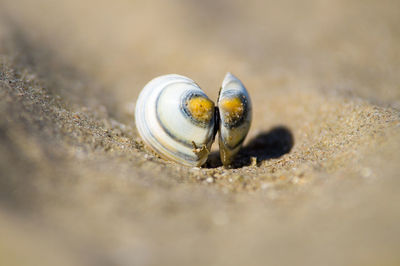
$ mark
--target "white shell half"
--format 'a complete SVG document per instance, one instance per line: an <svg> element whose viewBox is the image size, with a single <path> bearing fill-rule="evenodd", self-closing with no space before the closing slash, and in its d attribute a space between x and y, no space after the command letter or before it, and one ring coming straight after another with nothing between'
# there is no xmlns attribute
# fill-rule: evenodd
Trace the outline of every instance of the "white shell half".
<svg viewBox="0 0 400 266"><path fill-rule="evenodd" d="M154 151L162 157L188 166L200 166L206 162L210 148L214 139L214 130L215 122L213 106L211 119L203 123L200 123L193 120L189 113L185 112L184 103L185 97L192 97L192 95L208 98L196 83L192 80L186 77L173 74L158 77L149 82L143 89L140 94L136 103L135 117L138 131L144 142Z"/></svg>
<svg viewBox="0 0 400 266"><path fill-rule="evenodd" d="M223 81L218 100L219 115L220 119L219 124L219 147L221 160L224 166L227 166L231 164L235 156L240 149L245 138L246 137L250 127L252 118L252 104L248 92L240 80L230 73L227 73Z"/></svg>

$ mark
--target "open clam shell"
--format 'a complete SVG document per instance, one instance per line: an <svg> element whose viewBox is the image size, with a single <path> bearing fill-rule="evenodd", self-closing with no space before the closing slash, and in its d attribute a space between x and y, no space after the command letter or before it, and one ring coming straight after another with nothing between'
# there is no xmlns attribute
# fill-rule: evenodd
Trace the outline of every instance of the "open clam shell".
<svg viewBox="0 0 400 266"><path fill-rule="evenodd" d="M227 73L223 81L218 100L219 118L219 147L221 160L224 166L229 166L240 149L245 138L246 137L250 127L252 118L252 104L248 92L240 80L230 73Z"/></svg>
<svg viewBox="0 0 400 266"><path fill-rule="evenodd" d="M158 77L149 82L143 89L140 94L136 104L135 116L137 129L144 142L154 151L162 157L188 166L200 166L206 162L215 134L215 130L214 103L211 101L194 81L186 77L173 74Z"/></svg>

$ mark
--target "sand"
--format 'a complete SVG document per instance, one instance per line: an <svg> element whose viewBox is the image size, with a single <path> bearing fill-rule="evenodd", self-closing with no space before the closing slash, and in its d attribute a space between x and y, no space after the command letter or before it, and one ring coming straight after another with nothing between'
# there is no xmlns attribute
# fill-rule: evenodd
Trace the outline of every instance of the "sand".
<svg viewBox="0 0 400 266"><path fill-rule="evenodd" d="M399 265L400 231L400 163L400 86L400 6L397 1L230 1L115 1L54 1L2 0L0 7L0 265L324 265ZM135 128L133 111L139 91L151 79L161 74L178 73L194 79L212 99L216 99L219 87L227 70L237 75L248 88L254 106L252 128L231 170L221 167L216 142L206 165L201 168L189 168L158 158L145 147Z"/></svg>

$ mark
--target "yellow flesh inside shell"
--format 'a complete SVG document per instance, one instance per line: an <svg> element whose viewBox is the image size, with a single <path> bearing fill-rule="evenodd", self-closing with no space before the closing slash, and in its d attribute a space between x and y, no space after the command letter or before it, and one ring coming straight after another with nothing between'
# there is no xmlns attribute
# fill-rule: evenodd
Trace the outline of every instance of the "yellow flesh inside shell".
<svg viewBox="0 0 400 266"><path fill-rule="evenodd" d="M244 112L244 105L239 97L236 97L232 98L226 98L221 100L219 104L219 107L225 112L223 112L225 120L228 124L229 124L236 120L239 120L242 116Z"/></svg>
<svg viewBox="0 0 400 266"><path fill-rule="evenodd" d="M208 99L203 97L194 97L189 100L187 104L188 109L192 116L192 117L198 121L206 123L210 121L212 118L214 111L214 103Z"/></svg>

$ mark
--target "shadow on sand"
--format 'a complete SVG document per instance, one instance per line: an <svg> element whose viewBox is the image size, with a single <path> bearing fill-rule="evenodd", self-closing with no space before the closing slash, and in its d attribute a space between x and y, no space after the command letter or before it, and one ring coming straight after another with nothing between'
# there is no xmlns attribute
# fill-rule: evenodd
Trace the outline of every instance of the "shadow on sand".
<svg viewBox="0 0 400 266"><path fill-rule="evenodd" d="M293 136L291 132L287 127L283 126L277 126L268 131L260 133L252 139L250 141L246 146L242 148L236 157L231 167L234 168L238 168L251 165L252 157L257 158L257 163L258 165L264 161L270 159L274 158L278 158L285 154L290 152L294 144L294 140ZM205 166L207 168L214 168L218 167L222 165L219 154L219 152L212 152L209 156L209 158Z"/></svg>

